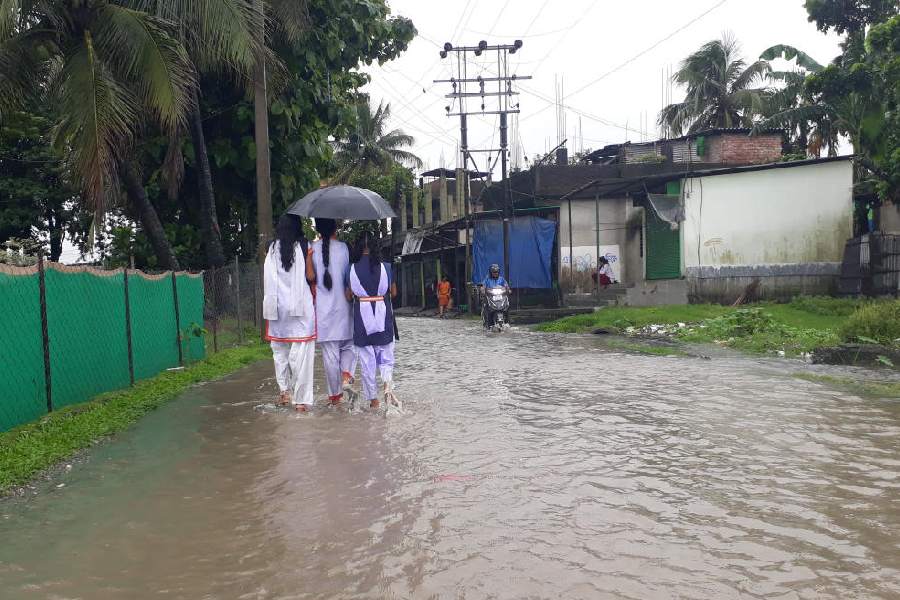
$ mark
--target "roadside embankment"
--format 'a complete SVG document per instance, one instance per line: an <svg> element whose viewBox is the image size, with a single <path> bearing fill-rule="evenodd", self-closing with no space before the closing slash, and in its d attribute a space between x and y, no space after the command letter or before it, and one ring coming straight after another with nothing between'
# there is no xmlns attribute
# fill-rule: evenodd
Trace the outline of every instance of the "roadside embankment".
<svg viewBox="0 0 900 600"><path fill-rule="evenodd" d="M138 382L132 387L99 395L87 402L53 412L36 421L21 426L0 435L0 496L6 495L41 472L104 438L129 427L147 413L169 401L194 384L219 378L254 362L269 357L269 348L260 343L225 350L184 368L164 372L154 377Z"/></svg>
<svg viewBox="0 0 900 600"><path fill-rule="evenodd" d="M900 344L900 300L865 300L818 297L799 297L786 304L769 303L749 305L737 308L717 305L684 305L641 308L635 307L612 307L589 314L570 317L537 325L536 329L544 332L618 334L631 337L663 337L684 342L710 343L758 354L770 353L785 356L807 355L820 348L839 348L844 344L867 344L884 348L884 355L878 355L882 365L893 366L890 357Z"/></svg>

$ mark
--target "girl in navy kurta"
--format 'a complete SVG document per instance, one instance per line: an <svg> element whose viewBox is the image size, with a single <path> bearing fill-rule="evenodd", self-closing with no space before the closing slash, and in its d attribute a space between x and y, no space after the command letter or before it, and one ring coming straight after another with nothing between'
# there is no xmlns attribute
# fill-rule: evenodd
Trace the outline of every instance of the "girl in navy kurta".
<svg viewBox="0 0 900 600"><path fill-rule="evenodd" d="M386 394L392 394L394 358L394 322L391 301L396 295L396 286L392 279L391 264L382 261L379 243L367 234L357 242L354 264L350 268L348 286L352 295L358 300L354 304L354 344L358 354L361 371L363 393L370 402L370 408L379 408L376 380L376 370L380 371Z"/></svg>

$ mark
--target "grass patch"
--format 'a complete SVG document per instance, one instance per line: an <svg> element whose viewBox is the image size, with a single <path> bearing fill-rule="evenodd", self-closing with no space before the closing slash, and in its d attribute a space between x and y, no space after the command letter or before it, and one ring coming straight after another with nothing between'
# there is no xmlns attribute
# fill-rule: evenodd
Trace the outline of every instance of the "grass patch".
<svg viewBox="0 0 900 600"><path fill-rule="evenodd" d="M873 339L882 340L900 338L900 302L891 302L823 297L799 297L786 304L764 303L738 308L715 305L682 305L651 307L613 307L590 314L573 316L536 326L537 331L565 333L587 333L599 328L612 328L624 331L630 327L639 328L655 324L665 326L684 323L693 325L676 333L677 338L685 341L703 343L717 343L753 353L782 352L786 355L798 355L822 346L837 345L843 340Z"/></svg>
<svg viewBox="0 0 900 600"><path fill-rule="evenodd" d="M655 307L609 307L593 313L567 317L535 326L537 331L564 333L587 333L601 327L614 327L621 330L631 327L641 327L653 324L693 323L724 314L733 309L717 305L671 305Z"/></svg>
<svg viewBox="0 0 900 600"><path fill-rule="evenodd" d="M804 373L795 373L794 377L803 380L830 385L836 387L858 394L889 398L900 399L900 382L894 381L859 381L848 378Z"/></svg>
<svg viewBox="0 0 900 600"><path fill-rule="evenodd" d="M178 371L166 371L152 378L137 382L134 387L102 394L85 403L70 406L51 413L36 421L0 434L0 497L14 487L25 483L38 473L105 437L128 428L142 416L174 398L193 384L218 378L235 371L248 364L270 356L269 348L259 343L223 351Z"/></svg>
<svg viewBox="0 0 900 600"><path fill-rule="evenodd" d="M839 339L833 328L828 326L831 322L822 322L827 326L810 327L810 321L833 318L819 315L811 315L805 319L802 315L793 315L796 309L766 305L759 307L735 309L725 315L704 321L697 326L680 332L679 337L685 341L696 342L713 342L753 353L782 352L786 355L796 355L813 350L814 348L836 344Z"/></svg>
<svg viewBox="0 0 900 600"><path fill-rule="evenodd" d="M845 341L857 341L882 344L887 346L900 345L900 299L891 301L871 303L864 306L848 317L845 322L840 328L840 334Z"/></svg>
<svg viewBox="0 0 900 600"><path fill-rule="evenodd" d="M611 341L606 344L608 348L619 350L658 356L675 356L682 357L689 355L679 348L646 344L633 343L616 341Z"/></svg>

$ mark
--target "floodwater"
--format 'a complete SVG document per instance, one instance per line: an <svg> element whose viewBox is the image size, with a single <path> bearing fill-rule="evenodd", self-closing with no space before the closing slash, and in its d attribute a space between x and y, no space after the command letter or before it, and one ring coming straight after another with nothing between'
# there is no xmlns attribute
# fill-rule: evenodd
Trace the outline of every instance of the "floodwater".
<svg viewBox="0 0 900 600"><path fill-rule="evenodd" d="M520 330L485 336L475 323L402 319L396 388L405 402L406 415L351 414L322 407L309 416L254 409L275 395L270 364L261 363L222 381L197 387L105 445L29 499L0 503L0 599L35 599L554 598L805 598L899 598L900 590L900 402L857 396L791 377L803 364L728 356L711 359L640 356L606 348L597 339L546 335Z"/></svg>

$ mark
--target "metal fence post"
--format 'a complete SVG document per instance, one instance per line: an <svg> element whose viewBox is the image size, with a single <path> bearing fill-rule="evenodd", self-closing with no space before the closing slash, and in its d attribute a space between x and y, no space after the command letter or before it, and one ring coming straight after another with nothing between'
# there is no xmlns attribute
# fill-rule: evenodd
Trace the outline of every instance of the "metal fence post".
<svg viewBox="0 0 900 600"><path fill-rule="evenodd" d="M253 309L253 313L254 329L259 326L259 309L258 284L259 286L258 278L254 278L253 297L254 305Z"/></svg>
<svg viewBox="0 0 900 600"><path fill-rule="evenodd" d="M217 280L216 275L216 267L210 269L212 282L211 289L212 319L211 324L213 336L213 342L214 352L218 353L217 334L217 327L218 315L216 297Z"/></svg>
<svg viewBox="0 0 900 600"><path fill-rule="evenodd" d="M184 366L183 356L182 342L181 338L180 315L177 288L177 283L176 272L172 270L171 275L173 293L174 309L174 313L176 325L176 340L178 349L179 365Z"/></svg>
<svg viewBox="0 0 900 600"><path fill-rule="evenodd" d="M133 349L131 321L128 268L124 268L124 290L125 312L125 324L127 343L127 350L130 385L133 386L135 382L134 372Z"/></svg>
<svg viewBox="0 0 900 600"><path fill-rule="evenodd" d="M43 347L45 385L46 405L48 413L53 411L51 377L51 369L47 311L45 267L42 249L38 251L39 292L40 304L41 328Z"/></svg>
<svg viewBox="0 0 900 600"><path fill-rule="evenodd" d="M239 335L239 342L242 346L244 342L244 335L242 319L242 308L241 299L242 301L240 286L240 264L237 256L236 255L234 260L235 264L236 300L236 307Z"/></svg>

